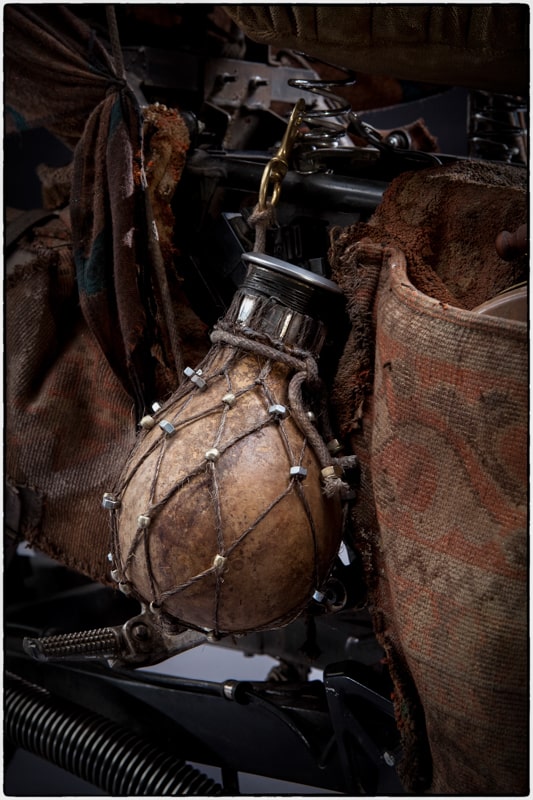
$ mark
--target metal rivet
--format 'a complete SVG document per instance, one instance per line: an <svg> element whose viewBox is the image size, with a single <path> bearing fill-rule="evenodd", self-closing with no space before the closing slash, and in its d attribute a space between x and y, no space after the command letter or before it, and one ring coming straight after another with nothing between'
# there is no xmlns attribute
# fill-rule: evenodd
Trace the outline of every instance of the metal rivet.
<svg viewBox="0 0 533 800"><path fill-rule="evenodd" d="M220 456L220 451L216 448L211 448L205 452L205 458L209 461L213 462L217 461Z"/></svg>
<svg viewBox="0 0 533 800"><path fill-rule="evenodd" d="M274 404L269 407L268 412L270 415L278 419L285 419L288 414L288 410L285 405L279 404Z"/></svg>
<svg viewBox="0 0 533 800"><path fill-rule="evenodd" d="M153 417L149 415L145 415L139 422L139 426L145 429L151 429L156 425L155 421Z"/></svg>
<svg viewBox="0 0 533 800"><path fill-rule="evenodd" d="M327 449L332 455L336 455L338 453L343 450L343 445L336 439L331 439L327 444Z"/></svg>
<svg viewBox="0 0 533 800"><path fill-rule="evenodd" d="M109 510L114 510L119 508L121 504L119 499L118 501L113 494L109 493L104 493L102 501L102 508Z"/></svg>
<svg viewBox="0 0 533 800"><path fill-rule="evenodd" d="M174 434L175 434L176 430L174 426L168 421L166 420L162 420L159 424L160 427L166 434L170 436Z"/></svg>
<svg viewBox="0 0 533 800"><path fill-rule="evenodd" d="M110 573L111 579L116 582L118 583L120 582L120 578L118 570L112 570Z"/></svg>
<svg viewBox="0 0 533 800"><path fill-rule="evenodd" d="M111 563L113 563L114 559L112 551L107 554L107 560Z"/></svg>
<svg viewBox="0 0 533 800"><path fill-rule="evenodd" d="M326 595L318 590L315 590L315 591L312 596L312 598L315 602L319 603L323 603L325 599Z"/></svg>
<svg viewBox="0 0 533 800"><path fill-rule="evenodd" d="M146 528L150 526L151 522L152 521L150 516L148 515L140 515L137 519L138 526L141 528Z"/></svg>
<svg viewBox="0 0 533 800"><path fill-rule="evenodd" d="M235 404L236 400L236 396L232 393L228 393L222 397L222 402L228 406L231 407Z"/></svg>
<svg viewBox="0 0 533 800"><path fill-rule="evenodd" d="M184 370L184 374L201 390L203 390L208 386L201 376L202 374L202 369L195 370L190 367L186 367Z"/></svg>
<svg viewBox="0 0 533 800"><path fill-rule="evenodd" d="M316 422L316 416L314 412L310 411L308 411L307 414L308 419L312 422Z"/></svg>
<svg viewBox="0 0 533 800"><path fill-rule="evenodd" d="M154 402L152 405L152 409L154 413L157 413L161 408L162 407L160 403L158 402Z"/></svg>
<svg viewBox="0 0 533 800"><path fill-rule="evenodd" d="M343 476L343 471L341 467L337 465L333 465L325 467L321 471L321 475L324 480L331 478L339 478Z"/></svg>
<svg viewBox="0 0 533 800"><path fill-rule="evenodd" d="M292 466L290 469L290 476L294 478L302 479L307 476L307 469L302 466Z"/></svg>

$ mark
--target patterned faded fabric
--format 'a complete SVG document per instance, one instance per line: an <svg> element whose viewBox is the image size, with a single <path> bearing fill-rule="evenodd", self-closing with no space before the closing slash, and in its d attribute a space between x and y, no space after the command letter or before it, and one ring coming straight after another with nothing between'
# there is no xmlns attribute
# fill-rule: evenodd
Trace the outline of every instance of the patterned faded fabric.
<svg viewBox="0 0 533 800"><path fill-rule="evenodd" d="M437 794L522 794L528 791L528 632L527 513L528 335L526 324L478 314L450 303L450 286L467 285L470 276L463 261L440 259L449 245L449 232L468 211L469 165L464 165L464 203L449 204L443 239L434 182L427 180L425 194L421 175L400 178L369 225L338 230L333 234L331 256L334 276L346 293L352 330L337 376L333 397L344 434L348 434L361 463L361 485L353 516L355 543L364 560L376 633L386 652L394 684L394 704L405 751L400 774L407 790ZM494 211L487 207L463 233L470 248L472 269L484 271L483 251L493 249ZM397 198L407 192L410 181L420 214L409 236L401 225L402 211ZM440 179L441 205L461 180L459 167ZM423 260L416 261L417 229L433 255L423 275ZM521 265L500 263L498 281L511 284ZM515 195L516 219L527 212L524 189ZM504 200L507 180L495 170L488 195L499 181ZM480 274L480 285L490 292L491 277ZM402 237L410 259L393 243ZM434 297L418 289L418 285L434 288Z"/></svg>
<svg viewBox="0 0 533 800"><path fill-rule="evenodd" d="M206 329L192 313L175 270L169 238L175 227L170 205L190 141L179 112L150 110L144 116L130 90L93 32L66 7L46 4L33 6L11 5L5 11L7 129L43 126L74 147L70 208L62 210L62 227L42 228L20 241L19 253L13 254L6 303L7 363L7 476L15 532L60 561L98 580L107 579L108 522L99 505L130 447L139 419L152 403L169 395L182 380L183 358L192 355L193 364L207 351Z"/></svg>

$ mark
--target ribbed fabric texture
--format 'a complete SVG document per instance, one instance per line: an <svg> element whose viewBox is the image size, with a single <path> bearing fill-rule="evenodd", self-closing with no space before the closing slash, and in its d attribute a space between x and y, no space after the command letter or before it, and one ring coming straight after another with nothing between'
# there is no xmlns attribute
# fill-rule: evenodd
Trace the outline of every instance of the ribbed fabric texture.
<svg viewBox="0 0 533 800"><path fill-rule="evenodd" d="M489 257L502 216L508 213L509 171L493 165L492 176L480 166L477 193L495 202L471 214L473 164L453 168L398 178L368 226L357 225L334 232L331 256L334 277L346 294L352 329L337 375L333 398L343 434L348 434L361 463L361 485L354 511L355 544L365 560L375 631L387 654L394 684L394 702L405 755L399 770L407 790L437 794L522 794L528 791L528 603L527 564L528 333L526 324L480 315L467 307L475 304L464 290L463 309L449 302L450 291L471 286L473 294L491 291L491 282L513 284L520 262L494 265ZM514 201L516 219L526 212L526 193L518 178ZM435 297L419 290L419 284L434 290ZM393 243L402 241L409 258Z"/></svg>

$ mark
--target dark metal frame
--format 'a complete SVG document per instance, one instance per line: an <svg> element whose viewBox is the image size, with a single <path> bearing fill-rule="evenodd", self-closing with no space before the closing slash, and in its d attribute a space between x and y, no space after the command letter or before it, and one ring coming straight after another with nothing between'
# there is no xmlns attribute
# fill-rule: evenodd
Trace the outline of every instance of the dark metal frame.
<svg viewBox="0 0 533 800"><path fill-rule="evenodd" d="M5 633L5 669L32 684L46 689L59 704L67 702L82 712L94 711L180 759L221 768L224 795L238 794L238 772L245 772L315 787L320 790L352 794L402 794L394 767L399 754L398 736L389 697L390 683L363 611L319 616L314 622L320 653L306 654L300 649L306 628L304 619L278 632L251 635L237 643L246 652L267 652L294 666L326 665L323 681L222 681L218 683L133 670L111 668L105 663L90 661L39 662L27 656L22 646L23 637L85 629L127 620L137 611L136 604L116 591L90 582L46 559L15 556L6 574ZM344 651L350 658L334 663ZM347 630L351 630L351 641L346 649Z"/></svg>

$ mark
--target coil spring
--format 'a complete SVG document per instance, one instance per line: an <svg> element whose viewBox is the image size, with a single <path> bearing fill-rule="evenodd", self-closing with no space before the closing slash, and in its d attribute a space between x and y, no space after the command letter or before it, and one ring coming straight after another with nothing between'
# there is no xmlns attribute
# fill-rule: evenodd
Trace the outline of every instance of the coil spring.
<svg viewBox="0 0 533 800"><path fill-rule="evenodd" d="M469 130L468 134L469 148L469 156L522 164L527 164L527 108L524 99L516 96L496 94L482 91L471 91L468 100Z"/></svg>
<svg viewBox="0 0 533 800"><path fill-rule="evenodd" d="M355 84L355 74L349 69L331 64L297 51L292 54L300 59L314 63L320 63L340 71L346 74L346 78L336 79L321 79L293 78L288 80L288 84L292 87L318 96L324 99L330 104L330 108L310 109L306 110L303 120L311 126L311 130L302 135L303 140L318 146L329 146L338 142L346 133L348 125L348 120L343 124L331 122L334 119L347 118L351 111L351 105L331 91L337 88L344 88ZM317 121L321 123L328 122L316 128Z"/></svg>
<svg viewBox="0 0 533 800"><path fill-rule="evenodd" d="M325 98L330 107L306 110L303 119L310 126L310 130L300 135L303 148L324 150L329 147L336 148L337 154L341 150L345 153L353 152L353 144L342 148L338 145L348 132L352 132L382 154L401 154L409 159L413 166L431 166L440 165L441 161L436 155L422 151L410 150L411 144L408 136L401 130L395 131L385 137L376 128L364 121L353 110L350 103L334 93L334 89L350 87L356 83L355 73L348 68L313 57L299 51L291 51L292 55L299 59L304 66L309 67L308 62L322 64L345 74L346 78L334 79L319 79L293 78L288 80L288 84L294 88ZM305 167L300 166L297 171L306 172ZM343 123L338 122L343 117Z"/></svg>
<svg viewBox="0 0 533 800"><path fill-rule="evenodd" d="M15 745L43 758L115 796L220 795L223 789L215 782L179 758L158 748L130 731L99 715L53 697L45 690L7 673L5 684L5 700L4 715L6 736Z"/></svg>

